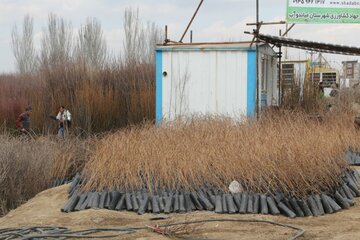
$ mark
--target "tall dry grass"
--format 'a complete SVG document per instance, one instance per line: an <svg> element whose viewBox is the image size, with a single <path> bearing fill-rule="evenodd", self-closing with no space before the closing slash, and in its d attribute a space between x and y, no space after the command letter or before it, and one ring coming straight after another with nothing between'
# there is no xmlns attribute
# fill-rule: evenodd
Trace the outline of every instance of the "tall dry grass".
<svg viewBox="0 0 360 240"><path fill-rule="evenodd" d="M56 141L56 152L54 156L54 161L52 165L51 177L54 179L64 179L71 180L77 173L81 173L84 167L90 156L94 151L97 140L96 136L91 136L87 138L80 138L71 136L73 137L69 137L64 141Z"/></svg>
<svg viewBox="0 0 360 240"><path fill-rule="evenodd" d="M287 89L287 90L283 92L282 99L282 108L287 109L301 109L309 113L317 112L321 108L323 104L320 97L320 90L318 84L314 83L310 81L305 81L302 87L298 84L294 84L291 89ZM301 81L296 81L299 82Z"/></svg>
<svg viewBox="0 0 360 240"><path fill-rule="evenodd" d="M308 118L306 114L298 112L272 114L257 121L249 121L245 123L236 123L230 120L214 118L202 119L194 119L186 124L176 123L160 128L149 125L131 128L108 136L99 141L96 151L84 168L86 183L83 188L87 190L120 189L139 189L146 188L151 191L155 191L159 189L192 189L208 186L225 191L232 180L238 180L245 190L264 193L274 193L279 191L296 196L303 196L309 193L329 190L338 184L340 175L346 170L348 166L344 158L344 152L349 146L360 147L360 138L353 125L352 116L348 114L334 115L330 113L324 116L322 122L314 121Z"/></svg>
<svg viewBox="0 0 360 240"><path fill-rule="evenodd" d="M39 137L34 140L23 139L18 137L14 137L9 134L2 133L0 136L0 216L4 215L10 210L15 208L38 193L50 187L54 178L64 179L73 177L77 171L81 171L83 166L87 160L87 157L91 151L92 141L88 140L75 139L67 139L67 141L62 141L49 137Z"/></svg>
<svg viewBox="0 0 360 240"><path fill-rule="evenodd" d="M11 137L7 135L0 135L0 188L0 215L5 214L8 210L16 207L26 200L32 197L37 193L49 187L51 176L51 169L56 153L54 143L44 139L40 139L36 141L26 142L17 138Z"/></svg>

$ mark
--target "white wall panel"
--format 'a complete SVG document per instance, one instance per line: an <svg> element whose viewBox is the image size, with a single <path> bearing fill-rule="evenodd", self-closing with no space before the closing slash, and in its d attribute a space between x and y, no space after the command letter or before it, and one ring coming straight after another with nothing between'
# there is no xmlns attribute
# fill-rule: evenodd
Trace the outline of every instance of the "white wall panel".
<svg viewBox="0 0 360 240"><path fill-rule="evenodd" d="M169 51L162 51L162 70L167 72L167 76L162 78L162 110L164 118L168 120L172 120L179 116L186 117L190 117L194 115L199 115L210 114L223 115L231 117L239 117L241 114L246 116L247 108L247 51L224 51L208 50L204 51L200 50L182 51L173 50Z"/></svg>

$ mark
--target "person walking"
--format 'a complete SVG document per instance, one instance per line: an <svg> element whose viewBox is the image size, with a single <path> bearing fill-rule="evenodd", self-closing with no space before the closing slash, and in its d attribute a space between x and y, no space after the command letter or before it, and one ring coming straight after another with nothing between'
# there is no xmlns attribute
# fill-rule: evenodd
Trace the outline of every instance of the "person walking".
<svg viewBox="0 0 360 240"><path fill-rule="evenodd" d="M30 125L31 121L30 120L30 116L32 112L32 108L30 106L25 109L25 112L21 113L16 120L16 125L23 135L28 136L26 137L31 137L30 129Z"/></svg>
<svg viewBox="0 0 360 240"><path fill-rule="evenodd" d="M59 111L56 117L56 121L57 119L59 123L58 130L58 137L63 138L65 137L65 130L71 127L71 113L63 106L62 105L59 109Z"/></svg>

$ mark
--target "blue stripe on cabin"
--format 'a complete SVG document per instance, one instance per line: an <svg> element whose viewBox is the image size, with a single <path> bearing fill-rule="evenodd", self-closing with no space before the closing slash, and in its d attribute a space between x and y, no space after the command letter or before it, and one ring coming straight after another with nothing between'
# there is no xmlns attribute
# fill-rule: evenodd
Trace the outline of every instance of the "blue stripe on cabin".
<svg viewBox="0 0 360 240"><path fill-rule="evenodd" d="M163 116L162 107L162 92L163 88L162 83L162 70L163 66L162 59L162 52L161 50L157 50L156 53L156 123L157 125L161 124Z"/></svg>
<svg viewBox="0 0 360 240"><path fill-rule="evenodd" d="M247 116L250 117L255 117L256 113L256 51L248 51L247 62Z"/></svg>

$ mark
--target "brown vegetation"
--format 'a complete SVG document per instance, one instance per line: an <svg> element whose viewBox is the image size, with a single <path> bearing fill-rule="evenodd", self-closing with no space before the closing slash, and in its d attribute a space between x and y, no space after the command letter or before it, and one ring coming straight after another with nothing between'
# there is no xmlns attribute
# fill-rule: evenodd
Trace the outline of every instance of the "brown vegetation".
<svg viewBox="0 0 360 240"><path fill-rule="evenodd" d="M246 191L273 193L277 191L300 197L310 193L329 190L338 184L339 178L348 166L344 158L344 151L349 147L360 148L360 139L353 125L353 116L350 106L353 101L358 99L358 94L340 94L339 99L333 99L328 103L335 106L332 111L322 113L322 121L311 119L303 111L270 113L264 115L261 119L238 123L231 120L218 118L194 119L187 123L175 122L157 129L152 122L155 111L155 70L153 48L159 34L155 26L149 26L149 46L143 46L146 33L139 27L138 14L129 12L124 26L127 38L125 42L125 59L109 57L102 49L107 49L102 45L100 24L92 19L81 30L99 34L98 50L102 60L94 65L91 52L79 55L78 49L91 49L86 39L79 39L83 44L72 50L67 38L65 46L50 46L50 40L65 36L58 35L46 35L40 60L30 72L0 76L0 126L7 130L0 138L0 216L49 186L53 178L68 178L84 168L85 184L83 189L137 189L146 188L153 192L159 188L180 189L192 189L208 186L225 191L231 181L238 180ZM74 126L71 131L88 138L71 137L62 142L49 136L26 141L10 136L8 129L13 128L16 117L29 104L33 106L32 125L36 132L46 134L56 132L57 124L48 117L56 114L59 106L64 104L72 113ZM284 109L304 109L308 112L318 112L322 104L319 100L317 89L312 86L305 86L304 98L300 100L300 89L296 90L285 102ZM149 124L135 126L101 138L91 137L92 133L102 132L145 122ZM52 14L49 18L49 30L63 21Z"/></svg>
<svg viewBox="0 0 360 240"><path fill-rule="evenodd" d="M80 170L86 161L91 145L91 140L69 139L65 141L59 141L50 137L39 137L36 139L30 140L11 136L7 134L1 134L0 137L0 202L0 216L7 213L11 209L15 208L38 193L50 187L51 183L54 178L64 179L74 176L76 172Z"/></svg>
<svg viewBox="0 0 360 240"><path fill-rule="evenodd" d="M141 123L144 119L153 120L155 115L155 66L151 64L135 64L131 66L120 64L109 65L102 69L95 72L89 72L86 67L74 63L65 68L51 69L44 70L36 76L24 76L6 75L0 76L0 123L5 124L9 128L15 128L15 119L29 103L33 107L32 120L32 127L36 132L49 133L55 133L57 124L48 115L56 115L60 105L65 105L73 115L73 124L78 133L87 132L86 133L107 131L116 128L124 127L130 124Z"/></svg>
<svg viewBox="0 0 360 240"><path fill-rule="evenodd" d="M190 189L211 186L220 190L226 190L230 182L237 179L245 190L264 193L280 191L297 196L301 196L322 190L329 190L338 184L339 178L348 166L344 158L344 152L349 146L360 147L358 133L354 130L352 114L325 114L321 122L309 119L306 114L298 112L283 112L279 114L271 114L256 121L249 121L245 123L238 123L225 119L195 119L185 124L181 123L174 123L161 128L157 128L151 125L132 128L108 136L100 140L96 151L89 162L85 167L85 175L87 182L84 189L137 189L146 188L152 191L159 188L172 189Z"/></svg>
<svg viewBox="0 0 360 240"><path fill-rule="evenodd" d="M1 151L0 160L0 215L6 213L8 209L11 209L16 207L24 201L32 197L37 193L49 187L51 176L51 167L54 161L55 156L57 153L54 146L55 143L42 139L35 141L27 142L26 144L21 140L4 135L0 135L0 153Z"/></svg>
<svg viewBox="0 0 360 240"><path fill-rule="evenodd" d="M155 115L155 47L162 39L162 35L157 26L151 23L144 24L139 17L139 11L127 9L124 15L124 26L125 38L123 42L124 48L122 54L115 55L108 50L103 34L100 22L94 18L88 18L80 28L78 33L75 37L71 23L53 14L49 15L48 21L41 44L40 52L35 51L33 40L33 19L26 15L24 19L22 33L20 33L15 25L12 34L12 47L16 60L18 73L9 75L0 75L0 126L5 125L9 128L15 128L15 118L29 105L33 106L32 127L38 133L55 133L57 124L48 117L57 114L59 107L64 105L72 112L74 131L79 134L87 134L103 132L154 119ZM28 48L30 51L21 51Z"/></svg>
<svg viewBox="0 0 360 240"><path fill-rule="evenodd" d="M10 135L8 129L3 128L0 137L0 160L1 170L0 177L1 215L50 186L53 178L63 179L68 178L85 167L86 189L120 188L138 189L145 187L151 190L159 188L188 189L209 185L224 191L232 180L238 180L246 190L260 192L271 192L279 190L292 195L301 196L311 192L330 189L336 186L340 175L348 166L343 157L344 151L349 147L360 148L358 132L354 129L353 120L354 115L351 106L357 95L353 94L340 94L340 98L350 96L354 100L342 99L332 99L330 103L334 106L331 111L321 112L322 119L312 118L302 112L289 112L281 109L276 112L267 112L258 120L252 120L241 124L227 119L212 118L204 119L195 119L186 124L175 122L157 129L152 123L130 127L121 131L83 138L71 136L62 141L53 136L39 137L29 142Z"/></svg>
<svg viewBox="0 0 360 240"><path fill-rule="evenodd" d="M51 175L53 179L64 179L71 180L76 174L81 172L89 158L92 153L92 150L96 144L96 137L92 136L85 139L78 138L72 137L68 138L64 141L61 140L56 142L56 149L54 149L57 153L52 164L52 168Z"/></svg>
<svg viewBox="0 0 360 240"><path fill-rule="evenodd" d="M12 47L16 61L17 73L0 75L0 153L0 216L37 193L49 187L52 179L68 179L82 169L97 141L94 133L102 133L155 118L155 44L161 41L161 34L157 26L151 23L145 24L141 22L138 10L126 9L124 16L124 28L125 34L123 54L112 55L107 47L99 21L94 18L88 18L75 37L71 23L53 14L49 14L48 22L46 26L39 51L34 47L33 18L26 15L22 27L14 26L12 33ZM64 142L54 138L59 124L49 117L56 115L61 105L65 105L72 114L72 127L69 135ZM32 105L31 126L37 136L33 139L22 139L15 127L15 119L28 105Z"/></svg>

